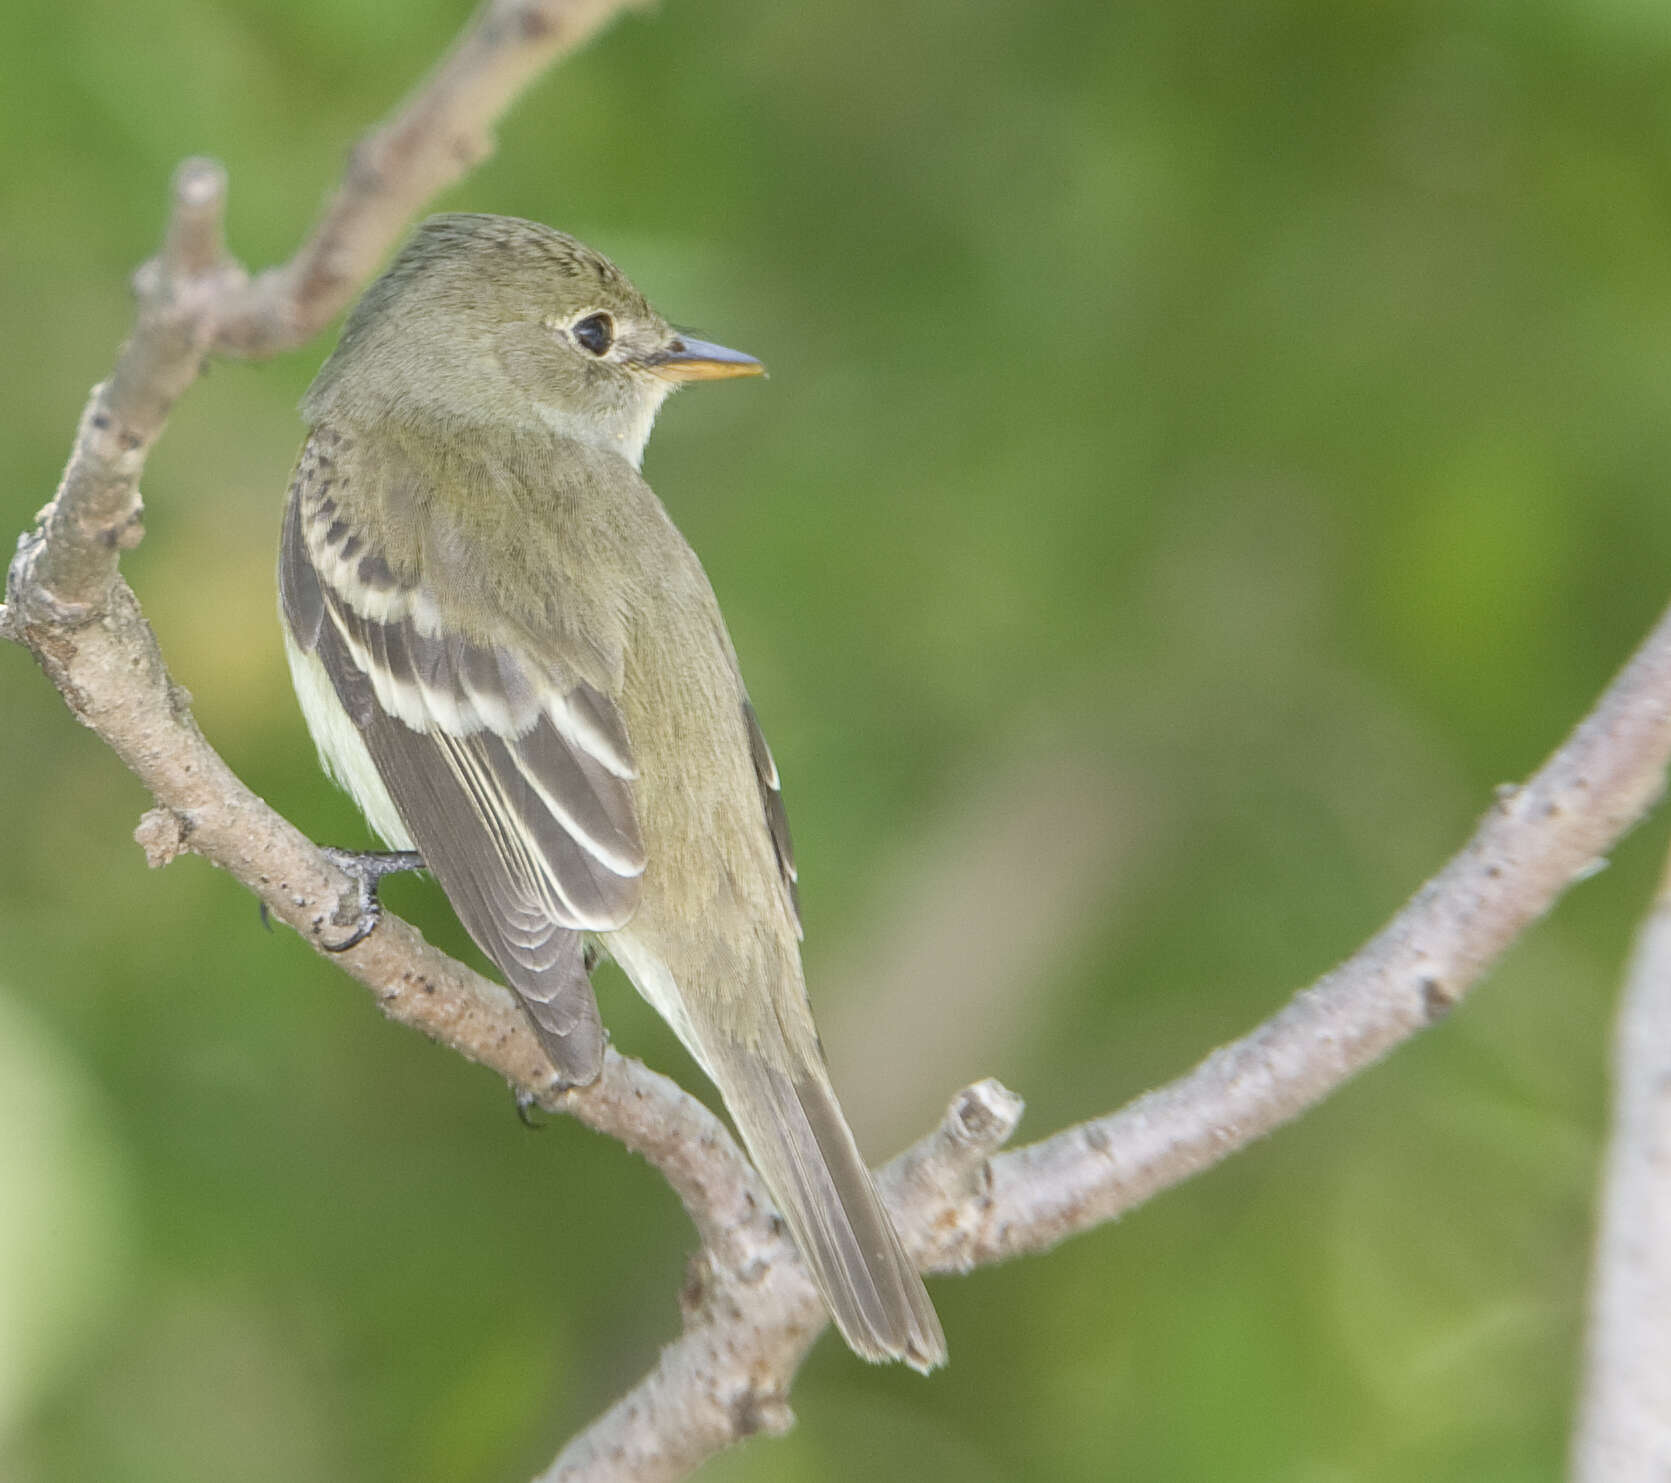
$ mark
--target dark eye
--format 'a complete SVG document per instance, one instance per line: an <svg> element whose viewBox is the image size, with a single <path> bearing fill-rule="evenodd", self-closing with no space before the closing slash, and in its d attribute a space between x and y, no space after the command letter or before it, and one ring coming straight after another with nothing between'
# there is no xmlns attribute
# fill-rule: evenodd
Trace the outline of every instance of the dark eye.
<svg viewBox="0 0 1671 1483"><path fill-rule="evenodd" d="M601 357L609 351L615 339L615 324L609 313L599 312L587 316L577 321L572 327L573 337L580 346L594 355Z"/></svg>

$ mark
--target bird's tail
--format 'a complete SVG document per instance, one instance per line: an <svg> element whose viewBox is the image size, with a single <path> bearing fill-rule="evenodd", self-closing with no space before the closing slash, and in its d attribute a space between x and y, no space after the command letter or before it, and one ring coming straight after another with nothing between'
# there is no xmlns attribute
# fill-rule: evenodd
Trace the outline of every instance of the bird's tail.
<svg viewBox="0 0 1671 1483"><path fill-rule="evenodd" d="M782 1072L747 1045L705 1043L706 1060L753 1160L779 1207L798 1249L848 1345L861 1357L874 1362L901 1360L923 1373L945 1363L945 1335L915 1266L908 1257L861 1156L821 1061L785 1053L781 1059L796 1069Z"/></svg>

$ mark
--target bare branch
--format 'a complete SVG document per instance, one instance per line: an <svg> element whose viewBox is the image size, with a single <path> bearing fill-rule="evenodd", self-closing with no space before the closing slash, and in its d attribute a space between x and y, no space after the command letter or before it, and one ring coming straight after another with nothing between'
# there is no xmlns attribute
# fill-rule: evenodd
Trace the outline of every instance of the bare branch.
<svg viewBox="0 0 1671 1483"><path fill-rule="evenodd" d="M882 1187L892 1203L903 1210L947 1211L986 1196L990 1188L990 1159L1012 1136L1025 1109L1022 1099L992 1078L965 1089L953 1100L938 1128L894 1161L883 1176Z"/></svg>
<svg viewBox="0 0 1671 1483"><path fill-rule="evenodd" d="M1306 990L1249 1035L1214 1052L1187 1075L1116 1112L1015 1152L990 1157L1013 1128L1020 1103L994 1082L971 1088L955 1101L942 1127L884 1171L882 1184L907 1246L925 1270L961 1271L1045 1248L1121 1214L1280 1126L1448 1012L1525 926L1543 914L1567 887L1593 873L1601 856L1658 799L1671 749L1671 612L1667 612L1586 719L1526 785L1504 790L1467 845L1359 954ZM809 1340L800 1326L824 1321L803 1282L782 1266L753 1288L744 1313L713 1308L662 1355L654 1371L566 1448L538 1483L669 1483L748 1432L724 1429L722 1398L746 1393L780 1402ZM714 1368L742 1344L728 1383Z"/></svg>
<svg viewBox="0 0 1671 1483"><path fill-rule="evenodd" d="M1606 852L1659 798L1671 749L1671 612L1666 613L1583 722L1525 786L1505 787L1467 845L1354 958L1299 994L1278 1014L1246 1037L1213 1053L1188 1075L1117 1112L995 1161L992 1212L978 1231L951 1228L924 1253L928 1266L961 1269L1044 1248L1101 1220L1111 1219L1295 1117L1407 1038L1444 1016L1528 925L1548 910L1568 886L1596 872Z"/></svg>
<svg viewBox="0 0 1671 1483"><path fill-rule="evenodd" d="M138 318L109 378L93 390L55 499L39 514L40 527L19 547L7 587L14 622L32 618L68 625L96 617L116 573L119 551L136 546L141 536L139 480L144 462L175 400L195 380L211 339L216 305L243 289L243 273L222 257L219 232L227 187L223 170L211 162L190 159L175 174L171 217L164 252L135 273Z"/></svg>
<svg viewBox="0 0 1671 1483"><path fill-rule="evenodd" d="M189 160L177 171L164 251L135 274L138 319L109 379L93 389L59 490L13 561L8 587L7 629L33 619L67 625L97 618L116 572L118 554L141 539L139 479L146 458L174 402L195 380L208 351L253 358L289 348L317 333L366 280L417 208L492 152L491 124L531 80L635 0L487 0L446 57L389 122L365 136L315 230L291 262L254 280L225 254L222 232L227 187L224 169L210 160Z"/></svg>
<svg viewBox="0 0 1671 1483"><path fill-rule="evenodd" d="M349 883L306 839L247 790L203 738L116 563L139 536L139 473L173 402L190 384L208 351L259 356L305 339L347 301L421 201L487 152L490 122L539 69L581 41L628 0L490 0L436 72L387 125L368 136L319 225L293 262L250 283L221 244L226 182L218 166L194 160L180 169L163 253L136 276L139 318L110 378L93 392L59 491L12 564L0 632L29 646L76 716L106 740L156 797L138 836L154 865L193 851L235 874L283 920L318 945L349 894ZM1451 1008L1512 940L1595 862L1658 796L1671 743L1671 615L1666 615L1587 720L1528 785L1505 790L1468 845L1356 958L1298 995L1265 1025L1129 1107L1012 1154L996 1154L1020 1118L1020 1102L993 1082L961 1093L938 1130L885 1171L882 1183L912 1254L933 1270L960 1270L1046 1247L1116 1215L1282 1124ZM544 1478L675 1479L738 1437L788 1426L787 1389L826 1316L747 1163L718 1120L672 1083L613 1053L594 1087L562 1091L507 993L432 949L407 925L387 916L378 931L338 961L372 990L384 1012L495 1070L532 1101L574 1115L648 1157L676 1188L704 1241L686 1297L686 1333L664 1350L653 1373L567 1447Z"/></svg>
<svg viewBox="0 0 1671 1483"><path fill-rule="evenodd" d="M225 169L216 161L195 157L184 162L176 172L173 185L173 208L160 264L167 278L187 282L216 274L228 259L224 236L224 216L228 184Z"/></svg>
<svg viewBox="0 0 1671 1483"><path fill-rule="evenodd" d="M137 837L155 866L189 850L228 870L261 898L270 912L318 944L349 887L311 843L245 788L195 727L186 693L173 683L133 594L117 575L118 554L140 540L140 472L176 398L193 383L210 348L253 354L288 344L273 327L323 324L365 276L421 201L488 151L488 124L539 70L583 40L628 0L491 0L428 82L361 151L377 169L353 169L296 261L252 286L223 248L226 172L212 160L187 160L176 173L163 252L135 274L138 319L110 377L93 391L59 489L11 564L0 634L29 646L78 719L96 731L150 789L159 806L143 820ZM613 1054L597 1083L563 1092L506 992L429 947L413 929L393 918L340 961L375 994L384 1012L502 1074L524 1096L615 1137L650 1160L672 1184L719 1262L747 1261L748 1232L769 1226L771 1212L753 1170L717 1119L670 1081ZM246 327L228 341L225 325Z"/></svg>
<svg viewBox="0 0 1671 1483"><path fill-rule="evenodd" d="M1643 924L1628 976L1615 1037L1615 1112L1605 1175L1605 1194L1595 1257L1583 1395L1572 1454L1573 1476L1580 1483L1626 1483L1671 1476L1671 874L1667 872Z"/></svg>
<svg viewBox="0 0 1671 1483"><path fill-rule="evenodd" d="M347 173L303 248L288 264L259 276L250 293L221 317L215 343L219 351L246 356L265 356L307 341L343 308L420 206L482 162L493 150L492 126L507 104L556 59L576 49L615 13L642 0L488 0L431 75L389 121L368 134L355 146Z"/></svg>
<svg viewBox="0 0 1671 1483"><path fill-rule="evenodd" d="M757 1268L711 1281L698 1261L699 1278L686 1308L686 1334L664 1348L654 1369L637 1386L571 1441L536 1483L670 1483L686 1476L715 1452L757 1433L779 1434L793 1422L786 1399L793 1375L828 1319L818 1296L790 1247L763 1252ZM979 1202L986 1188L986 1161L1013 1131L1022 1111L1021 1099L990 1079L967 1089L954 1099L939 1127L882 1172L879 1182L914 1256L924 1248L923 1224Z"/></svg>
<svg viewBox="0 0 1671 1483"><path fill-rule="evenodd" d="M343 924L334 915L355 896L351 885L307 838L247 789L203 737L189 711L189 697L170 680L153 635L126 583L116 581L103 621L56 632L37 626L27 634L47 674L78 718L106 741L161 805L144 817L137 834L151 864L161 866L187 850L220 865L254 892L272 913L317 946ZM728 1264L752 1259L732 1249L770 1222L771 1209L755 1174L718 1119L674 1082L611 1052L600 1080L585 1088L562 1090L509 993L432 947L411 926L386 913L375 933L336 960L373 993L384 1013L500 1074L524 1097L554 1112L565 1112L643 1155L670 1181L702 1235Z"/></svg>

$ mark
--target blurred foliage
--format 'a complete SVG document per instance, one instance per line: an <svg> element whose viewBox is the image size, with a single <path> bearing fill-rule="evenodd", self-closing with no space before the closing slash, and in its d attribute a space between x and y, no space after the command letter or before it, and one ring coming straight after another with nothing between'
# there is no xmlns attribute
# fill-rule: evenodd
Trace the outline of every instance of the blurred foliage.
<svg viewBox="0 0 1671 1483"><path fill-rule="evenodd" d="M770 382L689 392L665 415L647 470L710 567L791 790L815 995L836 1020L896 889L1007 777L1092 757L1129 819L1124 858L1070 932L1052 931L988 1037L959 1020L958 982L913 981L924 1072L910 1120L866 1132L879 1155L917 1133L961 1080L994 1072L1028 1096L1034 1137L1177 1073L1357 945L1464 836L1497 782L1526 774L1581 712L1667 598L1671 424L1671 10L1637 0L1328 4L1305 0L773 5L676 0L626 20L536 89L503 126L498 156L443 204L544 218L611 252L669 314L769 362ZM521 1479L636 1376L672 1331L689 1230L668 1191L619 1149L560 1122L531 1137L492 1078L381 1020L362 993L199 860L149 874L128 834L147 800L15 650L3 651L0 815L0 1474L12 1482ZM718 1480L1110 1478L1515 1483L1559 1476L1573 1393L1615 982L1666 831L1643 828L1451 1020L1294 1127L1123 1221L1040 1259L935 1284L954 1363L934 1380L862 1367L826 1337L795 1392L800 1427L713 1463ZM158 240L168 173L190 151L229 163L233 248L257 266L289 253L356 136L424 71L466 14L458 0L14 0L0 11L6 528L22 529L53 488L83 399L127 327L126 277ZM286 685L270 591L277 514L319 345L264 365L219 364L182 404L147 470L148 540L124 564L210 737L255 788L321 840L362 841L351 806L322 782ZM694 1079L664 1029L607 974L604 1013L623 1047ZM848 1102L866 1106L866 1047L908 1016L882 1002L831 1045ZM1014 895L978 904L984 932L1026 932L1039 858L1013 860ZM465 944L432 887L397 882L390 900L451 948Z"/></svg>

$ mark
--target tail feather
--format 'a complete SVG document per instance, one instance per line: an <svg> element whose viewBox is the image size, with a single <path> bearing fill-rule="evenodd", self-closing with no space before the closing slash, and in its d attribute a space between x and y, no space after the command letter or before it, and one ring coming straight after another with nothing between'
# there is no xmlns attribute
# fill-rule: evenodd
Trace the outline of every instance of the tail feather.
<svg viewBox="0 0 1671 1483"><path fill-rule="evenodd" d="M944 1363L947 1354L943 1331L916 1268L905 1252L862 1158L822 1066L814 1062L786 1075L745 1046L704 1047L734 1120L847 1344L862 1357L875 1362L901 1360L924 1373Z"/></svg>

